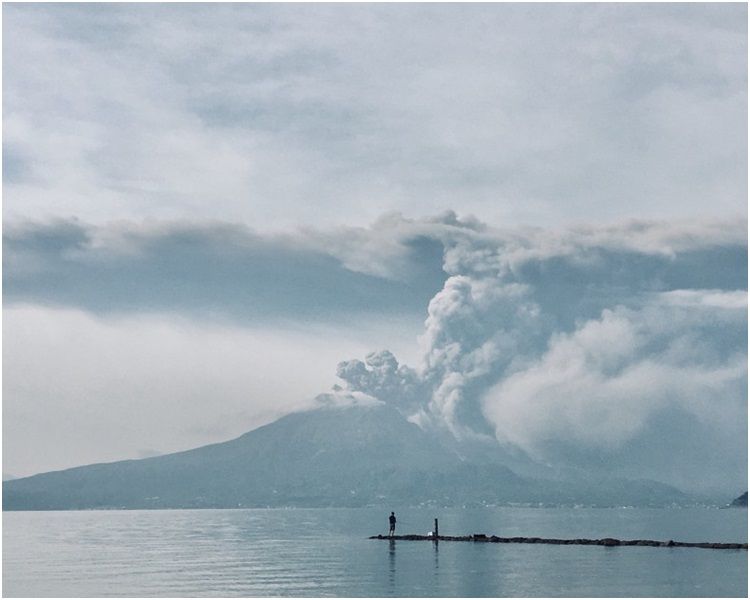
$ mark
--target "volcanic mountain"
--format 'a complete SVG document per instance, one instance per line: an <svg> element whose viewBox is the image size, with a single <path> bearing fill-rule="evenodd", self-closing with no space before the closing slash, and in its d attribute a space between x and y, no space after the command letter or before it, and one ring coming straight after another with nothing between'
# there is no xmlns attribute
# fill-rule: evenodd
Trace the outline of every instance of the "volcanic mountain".
<svg viewBox="0 0 750 600"><path fill-rule="evenodd" d="M524 503L543 504L628 505L663 505L690 500L674 487L644 480L538 477L521 474L507 453L464 453L459 445L450 444L405 419L396 409L383 404L369 406L327 407L291 414L229 441L157 457L84 466L3 482L3 510L49 510L115 508L218 508L295 506L299 507L432 504L447 505Z"/></svg>

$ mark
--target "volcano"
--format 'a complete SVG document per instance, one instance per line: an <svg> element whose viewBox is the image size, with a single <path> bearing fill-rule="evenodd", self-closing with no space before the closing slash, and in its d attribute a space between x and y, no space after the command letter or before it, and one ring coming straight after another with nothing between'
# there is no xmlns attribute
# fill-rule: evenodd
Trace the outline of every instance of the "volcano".
<svg viewBox="0 0 750 600"><path fill-rule="evenodd" d="M25 510L278 507L286 506L307 507L387 505L496 505L514 503L541 505L661 505L690 502L687 496L669 485L643 480L529 477L509 468L509 457L501 452L468 455L455 443L444 443L440 436L423 430L383 403L370 406L324 407L291 414L229 441L157 457L83 466L3 482L3 510Z"/></svg>

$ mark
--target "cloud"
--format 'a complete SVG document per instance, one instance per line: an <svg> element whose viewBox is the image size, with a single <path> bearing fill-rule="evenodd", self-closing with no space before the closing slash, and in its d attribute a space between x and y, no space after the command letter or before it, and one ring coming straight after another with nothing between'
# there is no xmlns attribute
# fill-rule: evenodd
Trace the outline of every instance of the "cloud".
<svg viewBox="0 0 750 600"><path fill-rule="evenodd" d="M747 411L747 248L743 221L722 223L668 223L629 222L615 226L549 231L462 230L446 243L444 269L449 275L441 291L432 298L420 343L422 357L414 371L386 352L339 365L339 375L349 389L361 391L402 408L412 407L410 418L424 427L446 429L459 439L496 437L500 444L519 448L536 459L558 467L615 468L638 477L637 467L655 478L690 487L728 485L744 479ZM703 478L698 485L663 447L678 455L691 456L697 439L707 454L694 461ZM410 376L401 398L396 373ZM632 449L634 445L652 449L650 456Z"/></svg>
<svg viewBox="0 0 750 600"><path fill-rule="evenodd" d="M361 392L345 392L335 386L332 392L319 394L315 399L316 403L315 406L336 407L336 408L357 406L364 407L375 406L384 404L382 401Z"/></svg>
<svg viewBox="0 0 750 600"><path fill-rule="evenodd" d="M573 333L553 336L546 351L531 364L505 377L486 391L482 399L484 413L494 427L499 442L521 448L541 462L559 467L575 465L588 470L661 480L689 490L712 492L745 485L747 469L747 292L720 292L713 290L700 295L715 300L711 303L674 304L674 296L683 292L660 294L637 311L620 307L603 311L601 317L581 324Z"/></svg>
<svg viewBox="0 0 750 600"><path fill-rule="evenodd" d="M519 297L533 288L535 302L561 321L596 315L610 300L594 296L622 290L654 291L674 289L746 287L744 220L632 221L610 226L561 229L500 229L489 227L473 218L447 212L436 217L409 219L395 212L380 218L369 227L307 228L287 234L258 233L245 226L217 221L117 221L97 226L77 220L19 221L6 224L3 231L5 303L32 302L78 307L97 312L178 311L221 315L238 321L283 318L341 319L364 313L421 315L448 275L470 279L449 280L448 286L435 300L437 310L445 306L450 287L455 295L468 286L486 303L500 292L494 282L500 281L504 293Z"/></svg>
<svg viewBox="0 0 750 600"><path fill-rule="evenodd" d="M352 243L327 248L327 242L312 235L258 235L244 226L221 223L118 223L98 227L74 221L57 221L42 223L25 222L4 228L4 287L6 303L27 302L76 307L99 313L177 312L247 323L309 320L340 323L369 315L376 319L386 315L401 318L415 315L418 321L428 300L443 283L442 247L438 242L407 234L388 239L394 259L389 260L386 253L378 253L373 242L366 252L379 260L355 262L351 269L339 258Z"/></svg>
<svg viewBox="0 0 750 600"><path fill-rule="evenodd" d="M369 397L376 398L394 405L408 414L412 413L419 409L425 393L424 384L414 370L404 365L399 365L394 355L387 350L368 354L364 362L355 359L339 363L335 374L346 383L347 388L355 393L365 394Z"/></svg>
<svg viewBox="0 0 750 600"><path fill-rule="evenodd" d="M6 218L78 217L88 222L141 218L214 218L286 229L303 223L321 226L371 222L378 214L397 209L412 217L450 208L481 214L495 225L614 220L637 214L653 218L746 212L747 7L740 5L518 5L324 6L235 5L227 7L122 5L103 6L10 5L4 16L4 210Z"/></svg>
<svg viewBox="0 0 750 600"><path fill-rule="evenodd" d="M742 391L746 384L747 371L741 331L746 321L747 297L744 306L729 309L712 307L699 310L656 302L637 311L620 308L604 311L600 319L588 321L571 334L552 337L547 352L531 365L510 375L488 391L483 399L485 413L496 428L498 438L522 447L533 454L546 459L544 443L561 441L607 450L615 449L642 431L647 421L658 412L675 410L686 411L704 423L720 425L741 435L743 414Z"/></svg>
<svg viewBox="0 0 750 600"><path fill-rule="evenodd" d="M390 213L369 227L309 228L293 234L258 234L242 226L221 224L123 222L97 226L68 221L7 225L4 244L6 313L19 327L27 313L10 311L27 304L83 310L105 320L137 318L180 319L240 330L291 328L325 335L330 327L357 341L360 358L341 362L347 351L331 352L327 369L316 361L316 368L332 377L335 364L341 386L318 398L323 404L386 402L423 427L443 431L461 440L497 440L547 462L601 469L601 456L621 470L650 468L655 478L673 480L685 470L663 448L688 453L684 440L697 439L717 450L712 461L696 456L692 462L725 481L741 472L743 453L727 440L744 436L747 323L747 252L745 220L628 221L609 225L548 229L500 229L449 213L417 220ZM305 397L312 398L322 388L309 385ZM657 434L662 446L651 443Z"/></svg>
<svg viewBox="0 0 750 600"><path fill-rule="evenodd" d="M739 401L737 363L746 351L746 321L737 315L747 301L747 7L743 5L321 5L16 5L3 11L4 319L17 333L5 345L44 345L42 321L102 331L129 320L186 321L246 334L259 328L337 330L346 341L327 368L315 361L315 373L330 373L344 355L364 357L370 349L390 348L340 367L344 389L333 392L331 402L378 400L394 403L423 426L446 429L458 437L508 437L502 411L516 411L518 444L541 456L559 455L571 463L592 465L609 438L608 464L624 470L655 457L663 475L671 453L648 443L665 427L673 432L662 448L675 448L677 430L716 449L716 460L732 461L734 430L709 419L683 385ZM587 436L543 428L531 408L565 386L544 370L560 368L555 349L567 345L584 357L568 383L632 409L613 430L622 411L611 409ZM624 372L613 374L586 357L587 335L612 330L612 349ZM13 377L47 385L36 397L50 397L55 387L31 349ZM629 404L636 374L654 380L653 410ZM704 475L721 470L680 446ZM418 354L404 341L425 320ZM520 408L499 391L511 389L525 401ZM283 374L309 365L302 352ZM101 381L118 382L118 371L104 369ZM58 347L49 364L64 364L65 352ZM690 364L676 359L678 351L695 353ZM201 435L224 435L209 422ZM145 438L127 452L153 447ZM448 210L481 215L486 224ZM10 390L24 399L24 382ZM314 378L305 397L320 391ZM564 410L560 422L577 423Z"/></svg>

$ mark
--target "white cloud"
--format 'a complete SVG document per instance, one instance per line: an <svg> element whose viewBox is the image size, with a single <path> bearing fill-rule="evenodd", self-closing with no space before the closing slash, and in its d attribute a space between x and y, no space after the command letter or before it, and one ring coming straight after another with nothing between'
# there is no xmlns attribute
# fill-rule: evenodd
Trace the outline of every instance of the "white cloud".
<svg viewBox="0 0 750 600"><path fill-rule="evenodd" d="M114 218L218 218L279 228L305 224L365 223L392 209L414 217L450 208L475 212L494 224L543 223L618 219L636 214L651 217L746 214L746 7L738 5L522 6L512 4L472 6L323 6L235 5L226 7L118 5L100 7L21 5L6 9L4 45L5 217L77 216L98 223Z"/></svg>
<svg viewBox="0 0 750 600"><path fill-rule="evenodd" d="M668 306L651 306L641 311L605 310L600 319L588 321L573 333L554 337L545 353L530 366L512 374L487 391L483 399L484 412L495 427L499 440L520 446L540 459L551 460L546 444L555 441L613 450L642 432L651 418L661 412L686 411L698 419L703 426L718 426L727 433L741 434L746 415L742 394L747 375L746 357L742 348L733 347L727 356L717 360L710 356L710 347L695 351L695 342L720 346L725 342L720 337L712 339L698 332L711 320L726 320L741 328L745 311L735 310L729 315L710 310L691 310L676 319ZM661 434L677 447L685 441L674 439L674 433L665 429Z"/></svg>
<svg viewBox="0 0 750 600"><path fill-rule="evenodd" d="M719 309L746 309L748 305L748 295L747 291L740 290L729 292L718 290L674 290L669 292L664 292L661 296L664 302L678 306L698 306L713 307Z"/></svg>

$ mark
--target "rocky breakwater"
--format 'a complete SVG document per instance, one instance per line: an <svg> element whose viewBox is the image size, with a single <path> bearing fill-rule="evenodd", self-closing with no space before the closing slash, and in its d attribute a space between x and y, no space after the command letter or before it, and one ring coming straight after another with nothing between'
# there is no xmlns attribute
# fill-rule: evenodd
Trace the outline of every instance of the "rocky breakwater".
<svg viewBox="0 0 750 600"><path fill-rule="evenodd" d="M578 538L574 539L566 539L531 537L501 537L493 535L479 534L460 536L441 536L406 534L408 535L389 536L379 535L370 537L369 539L415 541L450 541L488 543L502 543L506 544L513 543L566 545L594 545L611 547L620 546L644 546L672 548L677 547L690 547L694 548L744 550L748 549L748 543L685 542L681 542L672 540L664 541L640 539L634 540L621 540L613 538L591 539Z"/></svg>

